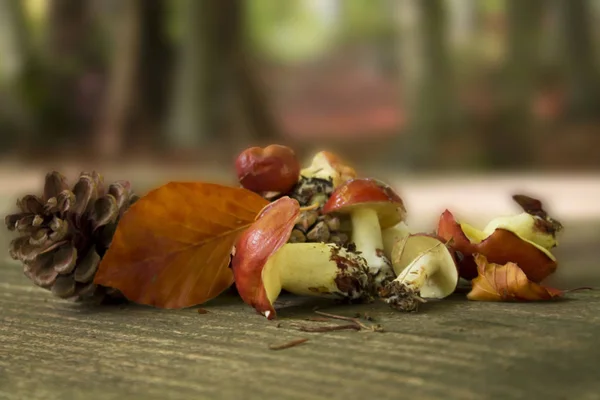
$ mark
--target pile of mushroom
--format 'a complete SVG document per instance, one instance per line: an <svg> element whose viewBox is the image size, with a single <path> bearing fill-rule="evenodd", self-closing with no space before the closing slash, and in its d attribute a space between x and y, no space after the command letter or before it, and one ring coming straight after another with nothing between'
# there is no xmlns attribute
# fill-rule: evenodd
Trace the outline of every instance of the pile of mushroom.
<svg viewBox="0 0 600 400"><path fill-rule="evenodd" d="M516 262L532 282L539 282L556 269L556 260L549 250L556 245L556 235L563 227L545 213L539 201L520 195L513 197L525 210L521 214L493 219L482 231L457 221L447 209L442 215L435 234L411 233L406 223L407 212L403 200L391 186L376 179L358 177L355 171L330 152L318 152L307 167L302 169L292 150L284 146L270 146L264 149L251 148L239 155L236 166L241 185L262 195L271 201L236 243L231 261L236 287L243 300L269 319L276 317L274 304L282 290L295 294L342 299L349 301L370 301L378 297L396 310L413 311L429 299L442 299L455 292L460 278L472 279L478 275L474 259L477 254L487 257L490 263Z"/></svg>

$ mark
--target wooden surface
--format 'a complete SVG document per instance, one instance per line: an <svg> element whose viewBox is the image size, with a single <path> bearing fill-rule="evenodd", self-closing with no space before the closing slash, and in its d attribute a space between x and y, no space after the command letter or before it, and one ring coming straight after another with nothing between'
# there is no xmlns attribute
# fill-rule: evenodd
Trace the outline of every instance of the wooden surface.
<svg viewBox="0 0 600 400"><path fill-rule="evenodd" d="M339 306L318 300L284 298L279 305L279 321L267 321L237 299L227 297L205 307L210 313L200 315L196 310L162 311L133 305L96 308L72 304L54 298L47 292L32 287L17 268L4 266L0 273L0 399L16 399L340 399L363 398L392 399L410 398L419 399L600 399L600 294L596 292L572 293L569 300L540 304L479 303L466 301L462 295L427 305L417 314L396 313L379 303L355 306ZM322 333L301 333L291 324L314 315L312 308L317 305L328 311L347 315L367 311L386 331L382 333L345 331ZM270 350L267 346L302 337L310 339L301 346L279 351Z"/></svg>
<svg viewBox="0 0 600 400"><path fill-rule="evenodd" d="M428 304L417 314L398 314L380 303L344 307L314 299L283 298L278 304L279 320L269 322L234 297L224 297L204 306L210 313L200 314L194 309L167 311L132 305L95 308L65 302L34 286L23 275L19 266L4 260L8 237L0 232L0 399L61 399L355 399L600 399L600 291L569 293L567 301L527 304L469 302L461 295ZM594 211L589 187L598 188L598 179L594 186L581 185L580 191L564 189L560 196L572 196L562 201L561 217L567 229L557 253L561 267L551 282L562 288L600 284L599 220L578 213L586 203L590 214ZM385 329L385 333L344 331L323 333L302 333L291 325L314 315L312 309L317 305L326 311L347 315L367 311ZM426 215L432 188L416 185L405 189L412 197L413 216ZM267 346L305 337L310 341L296 347L276 352ZM450 186L446 195L438 190L435 198L467 207ZM0 211L5 212L13 206L16 193L0 195ZM493 213L507 208L486 203L486 212Z"/></svg>

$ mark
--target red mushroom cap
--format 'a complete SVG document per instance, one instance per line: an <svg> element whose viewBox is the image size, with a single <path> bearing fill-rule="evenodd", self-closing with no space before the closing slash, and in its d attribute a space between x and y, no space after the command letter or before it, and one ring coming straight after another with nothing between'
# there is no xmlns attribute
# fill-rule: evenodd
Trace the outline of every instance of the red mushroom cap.
<svg viewBox="0 0 600 400"><path fill-rule="evenodd" d="M287 146L277 145L270 145L264 148L252 147L245 150L237 157L235 164L237 174L239 181L243 187L257 193L267 192L271 191L285 193L292 189L299 179L300 169L300 164L293 150Z"/></svg>
<svg viewBox="0 0 600 400"><path fill-rule="evenodd" d="M288 197L283 197L266 206L259 214L256 220L239 238L235 247L235 252L231 264L236 287L242 299L248 304L271 319L275 317L275 311L268 297L264 287L262 275L263 269L269 258L278 250L287 243L296 220L300 212L299 203L295 200Z"/></svg>
<svg viewBox="0 0 600 400"><path fill-rule="evenodd" d="M375 179L369 178L352 179L346 182L337 188L332 194L322 210L322 214L337 213L349 213L358 208L363 207L367 207L375 210L378 215L381 228L385 229L395 225L404 220L406 215L406 211L402 198L388 185Z"/></svg>

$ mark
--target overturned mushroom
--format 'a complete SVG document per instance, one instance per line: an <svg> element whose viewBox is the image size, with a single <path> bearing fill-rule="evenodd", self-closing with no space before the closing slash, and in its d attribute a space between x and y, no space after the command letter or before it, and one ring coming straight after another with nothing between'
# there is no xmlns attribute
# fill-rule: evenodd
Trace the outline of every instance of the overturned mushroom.
<svg viewBox="0 0 600 400"><path fill-rule="evenodd" d="M289 194L289 196L295 199L303 206L315 205L318 209L322 207L336 187L348 180L356 176L354 169L342 163L338 157L331 153L322 151L314 155L309 166L301 170L297 184Z"/></svg>
<svg viewBox="0 0 600 400"><path fill-rule="evenodd" d="M485 237L490 236L496 229L501 228L509 230L525 240L532 242L548 250L557 246L557 234L563 230L562 224L556 220L550 217L544 209L540 200L529 197L525 195L520 194L512 196L513 200L523 208L524 212L516 215L498 217L490 221L483 231Z"/></svg>
<svg viewBox="0 0 600 400"><path fill-rule="evenodd" d="M283 288L293 294L343 298L354 300L371 298L374 290L371 277L368 272L365 260L359 254L333 244L317 243L287 243L300 210L298 202L288 197L283 197L263 208L256 221L241 236L236 244L236 251L232 261L232 266L236 287L243 300L269 319L275 318L276 314L273 304Z"/></svg>
<svg viewBox="0 0 600 400"><path fill-rule="evenodd" d="M458 283L458 270L453 252L439 238L423 234L409 235L403 240L398 241L393 250L392 260L394 269L398 276L395 280L389 283L380 291L380 295L391 307L403 311L415 311L424 299L440 299L448 296L454 292Z"/></svg>
<svg viewBox="0 0 600 400"><path fill-rule="evenodd" d="M352 223L352 241L367 262L370 272L375 278L376 284L380 285L387 280L394 277L389 259L385 256L382 229L393 227L405 219L406 211L402 200L388 185L373 179L354 179L343 184L336 189L322 209L322 214L336 213L350 215Z"/></svg>
<svg viewBox="0 0 600 400"><path fill-rule="evenodd" d="M356 173L353 168L343 163L340 158L332 153L326 151L322 151L314 155L310 166L301 170L300 175L307 178L315 178L327 180L331 180L335 188L348 180L356 178Z"/></svg>
<svg viewBox="0 0 600 400"><path fill-rule="evenodd" d="M532 236L525 234L522 222L528 218L528 214L505 219L503 223L501 219L496 219L496 222L488 224L485 233L466 223L459 223L451 212L447 210L441 215L438 225L437 234L444 240L451 240L453 248L462 254L459 265L461 278L471 280L477 276L477 268L474 258L474 254L483 254L490 262L503 265L509 262L513 262L519 266L531 281L538 283L556 271L557 261L554 255L545 247L527 238ZM548 233L549 243L552 234ZM538 238L543 236L536 234Z"/></svg>

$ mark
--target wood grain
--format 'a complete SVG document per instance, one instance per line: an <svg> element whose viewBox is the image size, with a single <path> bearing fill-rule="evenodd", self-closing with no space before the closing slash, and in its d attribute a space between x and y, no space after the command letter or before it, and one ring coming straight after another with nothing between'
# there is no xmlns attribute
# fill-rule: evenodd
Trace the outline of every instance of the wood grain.
<svg viewBox="0 0 600 400"><path fill-rule="evenodd" d="M484 398L518 399L526 397L599 399L600 385L597 374L600 351L596 341L600 331L600 293L594 292L572 294L572 300L539 304L476 303L467 301L461 296L428 305L419 314L399 314L380 304L343 307L313 299L284 298L279 307L279 320L268 321L234 298L221 298L204 306L210 313L200 315L195 310L163 311L134 305L102 307L83 306L55 299L48 292L32 287L15 266L3 265L0 270L0 399L261 399L338 399L359 398L398 399L409 393L413 398L479 399ZM301 333L310 341L303 345L277 352L269 351L269 345L296 339L299 333L291 324L313 315L312 309L316 304L330 312L351 316L356 312L367 312L387 329L384 333L343 331L326 333Z"/></svg>

